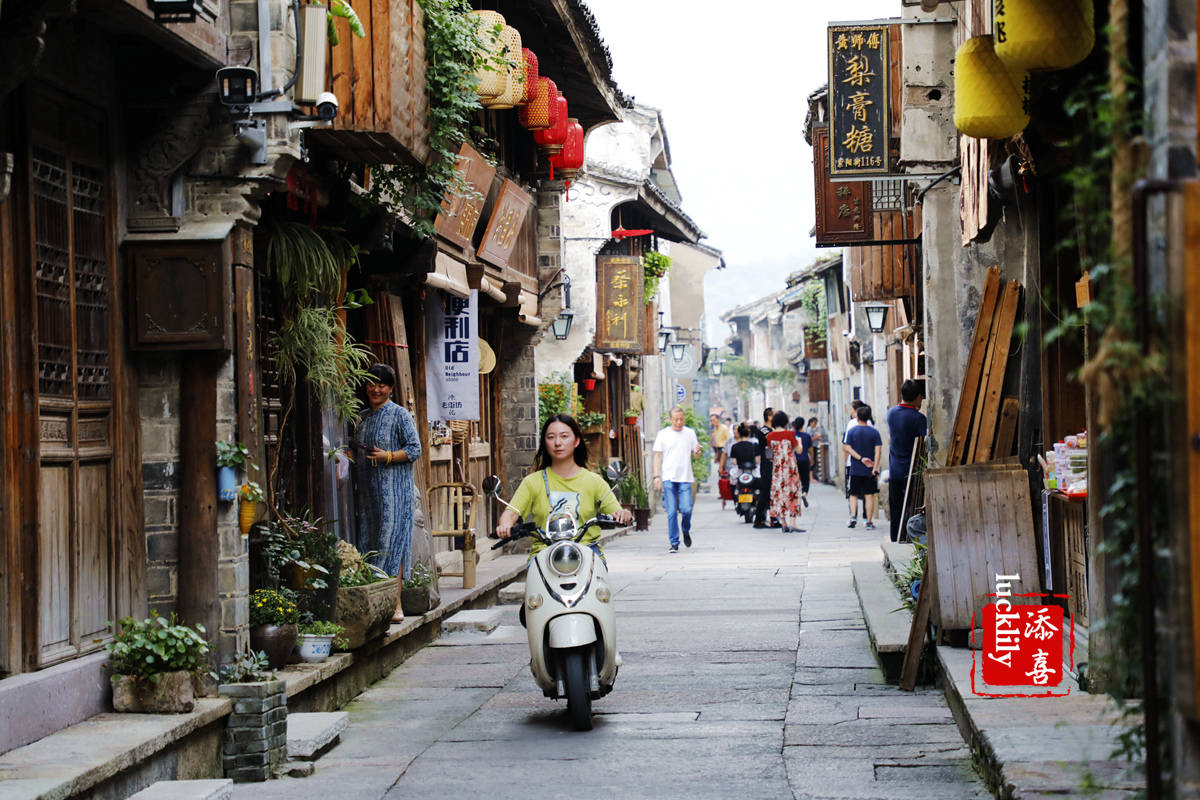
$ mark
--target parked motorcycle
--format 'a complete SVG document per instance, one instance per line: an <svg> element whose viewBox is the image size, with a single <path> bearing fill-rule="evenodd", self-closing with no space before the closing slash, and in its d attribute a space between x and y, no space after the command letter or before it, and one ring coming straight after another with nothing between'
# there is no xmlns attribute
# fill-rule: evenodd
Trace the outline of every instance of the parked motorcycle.
<svg viewBox="0 0 1200 800"><path fill-rule="evenodd" d="M535 681L547 697L567 700L568 715L575 730L582 731L592 729L591 702L611 692L618 670L614 611L606 564L590 547L580 543L591 525L607 528L622 527L614 518L602 514L580 525L570 512L552 513L544 530L532 522L521 522L511 528L511 537L494 545L493 550L522 537L533 536L548 546L528 561L522 612L530 649L530 668ZM495 475L484 479L482 490L516 512L514 507L500 498L502 483Z"/></svg>
<svg viewBox="0 0 1200 800"><path fill-rule="evenodd" d="M751 468L745 468L735 465L734 470L736 475L732 478L734 487L735 509L736 513L743 518L744 522L749 523L753 521L757 500L758 480L754 475Z"/></svg>

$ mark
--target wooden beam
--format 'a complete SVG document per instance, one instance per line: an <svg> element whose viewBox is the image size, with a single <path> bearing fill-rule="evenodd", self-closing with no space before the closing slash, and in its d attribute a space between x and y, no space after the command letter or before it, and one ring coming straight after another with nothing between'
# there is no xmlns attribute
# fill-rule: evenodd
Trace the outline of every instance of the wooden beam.
<svg viewBox="0 0 1200 800"><path fill-rule="evenodd" d="M963 463L967 448L973 412L978 391L981 372L999 296L1000 282L1000 269L993 265L988 272L976 322L976 326L963 380L946 466L955 466Z"/></svg>
<svg viewBox="0 0 1200 800"><path fill-rule="evenodd" d="M1017 397L1010 396L1003 399L999 422L992 452L993 458L1003 458L1011 455L1014 443L1019 415L1019 401Z"/></svg>
<svg viewBox="0 0 1200 800"><path fill-rule="evenodd" d="M899 688L906 691L913 691L915 687L924 646L932 599L932 593L929 586L930 571L928 561L926 561L907 643L899 683Z"/></svg>
<svg viewBox="0 0 1200 800"><path fill-rule="evenodd" d="M971 443L972 453L971 463L979 463L991 460L1001 399L1000 395L1003 385L1011 344L1012 334L1021 297L1021 285L1013 280L1004 287L1000 307L993 329L976 409L976 416Z"/></svg>

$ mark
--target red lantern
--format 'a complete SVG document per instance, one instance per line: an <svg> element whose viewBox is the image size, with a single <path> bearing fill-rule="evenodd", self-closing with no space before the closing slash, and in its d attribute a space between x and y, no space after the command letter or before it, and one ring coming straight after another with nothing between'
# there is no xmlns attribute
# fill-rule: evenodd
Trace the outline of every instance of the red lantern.
<svg viewBox="0 0 1200 800"><path fill-rule="evenodd" d="M552 127L557 119L557 108L555 101L557 94L557 88L554 81L541 75L533 84L531 99L525 105L518 107L518 118L521 125L533 131L543 130Z"/></svg>
<svg viewBox="0 0 1200 800"><path fill-rule="evenodd" d="M534 93L534 87L538 83L539 73L538 59L536 55L533 51L527 48L523 48L522 52L525 68L525 80L522 97L518 105L524 105L530 102Z"/></svg>
<svg viewBox="0 0 1200 800"><path fill-rule="evenodd" d="M567 100L560 93L554 101L557 109L557 119L553 125L547 129L534 131L534 137L537 144L545 150L548 154L552 155L561 151L567 136L569 122L568 117L569 112Z"/></svg>
<svg viewBox="0 0 1200 800"><path fill-rule="evenodd" d="M567 134L561 152L550 155L550 163L553 169L558 170L560 179L569 181L575 178L584 165L584 131L580 123L573 118L568 120Z"/></svg>

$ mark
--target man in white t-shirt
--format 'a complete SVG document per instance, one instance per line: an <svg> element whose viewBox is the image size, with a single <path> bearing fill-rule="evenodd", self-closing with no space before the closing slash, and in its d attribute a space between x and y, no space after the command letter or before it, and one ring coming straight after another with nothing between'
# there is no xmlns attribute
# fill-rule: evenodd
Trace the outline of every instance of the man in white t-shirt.
<svg viewBox="0 0 1200 800"><path fill-rule="evenodd" d="M692 457L701 453L701 447L694 429L685 426L685 412L678 405L670 410L670 426L659 431L653 445L653 480L655 488L661 488L667 517L670 543L669 553L678 553L681 527L684 546L690 547L692 543L690 532L693 504L692 489L694 478L692 467ZM677 513L682 515L681 525L677 517Z"/></svg>

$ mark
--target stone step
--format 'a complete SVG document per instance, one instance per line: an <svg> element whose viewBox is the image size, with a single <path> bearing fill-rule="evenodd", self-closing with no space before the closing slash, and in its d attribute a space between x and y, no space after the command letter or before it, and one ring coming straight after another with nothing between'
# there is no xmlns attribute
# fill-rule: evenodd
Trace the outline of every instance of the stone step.
<svg viewBox="0 0 1200 800"><path fill-rule="evenodd" d="M313 760L338 743L341 734L348 726L348 712L320 712L318 713L290 713L287 718L287 754L290 759Z"/></svg>
<svg viewBox="0 0 1200 800"><path fill-rule="evenodd" d="M189 780L159 781L132 796L127 800L231 800L233 796L233 781L229 779L210 779L208 780Z"/></svg>
<svg viewBox="0 0 1200 800"><path fill-rule="evenodd" d="M881 548L883 552L884 566L889 574L893 574L905 568L915 555L915 548L913 544L907 543L896 543L888 541L881 544Z"/></svg>
<svg viewBox="0 0 1200 800"><path fill-rule="evenodd" d="M524 581L510 583L499 590L499 602L502 604L518 604L524 602L525 585Z"/></svg>
<svg viewBox="0 0 1200 800"><path fill-rule="evenodd" d="M887 679L893 682L898 680L912 622L912 612L901 606L901 598L882 563L876 562L852 562L851 567L855 589L857 593L872 647Z"/></svg>
<svg viewBox="0 0 1200 800"><path fill-rule="evenodd" d="M443 632L447 633L460 631L489 633L497 628L501 623L504 610L498 607L484 609L460 611L442 622Z"/></svg>

